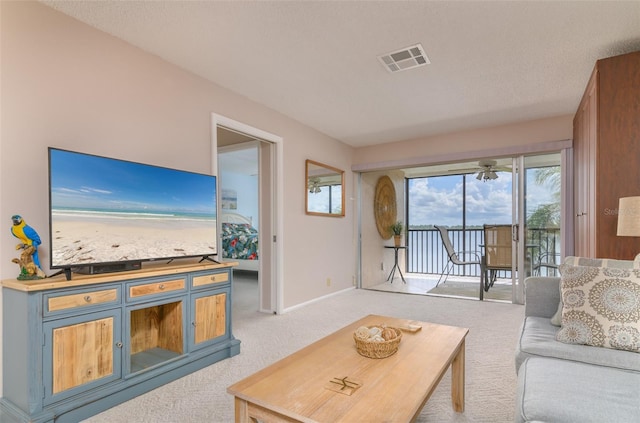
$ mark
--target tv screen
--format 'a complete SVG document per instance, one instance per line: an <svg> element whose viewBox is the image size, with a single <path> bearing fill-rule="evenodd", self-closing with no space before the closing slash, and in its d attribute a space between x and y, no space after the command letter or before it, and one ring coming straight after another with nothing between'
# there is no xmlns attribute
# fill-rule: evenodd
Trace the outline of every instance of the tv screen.
<svg viewBox="0 0 640 423"><path fill-rule="evenodd" d="M192 257L207 257L216 255L217 235L216 176L208 175L58 149L49 147L50 245L50 268L73 268L99 265Z"/></svg>

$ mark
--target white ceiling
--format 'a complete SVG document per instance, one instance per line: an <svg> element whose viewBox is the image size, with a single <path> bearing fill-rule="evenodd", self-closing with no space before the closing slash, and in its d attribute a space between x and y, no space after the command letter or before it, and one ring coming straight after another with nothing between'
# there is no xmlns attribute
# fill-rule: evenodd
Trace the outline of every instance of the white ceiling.
<svg viewBox="0 0 640 423"><path fill-rule="evenodd" d="M640 49L640 1L623 2L543 1L500 2L468 1L181 1L44 1L46 4L240 94L291 117L347 144L361 146L574 113L596 60ZM391 74L378 61L376 57L420 42L432 64Z"/></svg>

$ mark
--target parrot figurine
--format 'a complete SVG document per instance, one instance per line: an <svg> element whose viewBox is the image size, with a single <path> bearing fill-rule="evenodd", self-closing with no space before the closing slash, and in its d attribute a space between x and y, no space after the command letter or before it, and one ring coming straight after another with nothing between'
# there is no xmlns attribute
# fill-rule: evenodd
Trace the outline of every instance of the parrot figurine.
<svg viewBox="0 0 640 423"><path fill-rule="evenodd" d="M41 244L41 240L38 234L32 227L28 226L20 215L15 215L11 217L13 225L11 228L11 233L23 243L16 245L16 249L24 249L30 246L34 246L34 251L32 254L33 262L39 270L41 268L38 255L37 247Z"/></svg>

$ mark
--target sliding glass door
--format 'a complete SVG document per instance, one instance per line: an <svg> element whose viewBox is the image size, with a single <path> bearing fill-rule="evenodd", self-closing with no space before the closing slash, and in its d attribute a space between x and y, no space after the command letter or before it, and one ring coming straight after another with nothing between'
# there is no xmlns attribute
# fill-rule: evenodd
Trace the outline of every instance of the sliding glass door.
<svg viewBox="0 0 640 423"><path fill-rule="evenodd" d="M447 227L451 243L455 250L485 255L489 268L476 298L504 300L520 303L524 301L524 279L531 275L551 275L556 273L560 257L560 153L542 155L487 159L475 162L457 163L407 170L407 219L408 227L407 272L438 275L444 271L448 261L435 225ZM459 266L450 269L452 278L480 285L481 266ZM494 237L492 249L488 249L486 236ZM488 232L489 228L495 228L495 233Z"/></svg>
<svg viewBox="0 0 640 423"><path fill-rule="evenodd" d="M514 242L516 246L517 255L515 263L522 263L513 274L513 302L524 303L524 280L531 275L542 276L555 276L560 263L562 250L561 239L561 153L543 155L514 157L514 180L518 180L514 187L514 228Z"/></svg>

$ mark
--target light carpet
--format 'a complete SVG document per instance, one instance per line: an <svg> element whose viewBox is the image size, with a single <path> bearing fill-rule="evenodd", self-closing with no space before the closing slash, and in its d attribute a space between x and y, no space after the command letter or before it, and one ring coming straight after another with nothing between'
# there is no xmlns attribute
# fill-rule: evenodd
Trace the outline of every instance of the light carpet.
<svg viewBox="0 0 640 423"><path fill-rule="evenodd" d="M140 396L86 420L87 423L200 422L226 423L234 420L233 397L226 392L227 387L282 358L368 314L378 314L470 328L466 341L466 406L464 414L452 412L450 372L446 374L418 417L417 422L460 422L489 423L512 422L514 414L516 383L514 356L518 328L523 317L523 306L504 303L471 301L439 297L388 293L358 289L348 290L281 315L257 313L257 283L237 276L234 282L233 318L233 333L241 342L241 353Z"/></svg>

